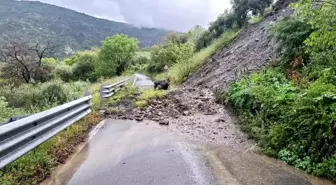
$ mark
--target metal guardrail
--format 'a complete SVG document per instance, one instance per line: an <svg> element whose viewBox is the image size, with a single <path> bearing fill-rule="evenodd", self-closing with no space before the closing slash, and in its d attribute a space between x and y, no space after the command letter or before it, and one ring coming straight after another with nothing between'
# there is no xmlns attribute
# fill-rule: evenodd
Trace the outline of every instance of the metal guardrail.
<svg viewBox="0 0 336 185"><path fill-rule="evenodd" d="M0 125L0 169L19 158L40 145L87 115L91 112L91 105L90 101L92 98L91 94L86 92L85 97L36 114L27 116L17 116L8 120L3 124ZM129 78L111 85L102 86L100 93L103 99L110 97L118 90L131 81L132 77Z"/></svg>
<svg viewBox="0 0 336 185"><path fill-rule="evenodd" d="M40 113L35 114L13 122L0 126L0 169L4 167L8 164L14 161L43 143L74 123L84 117L91 112L91 105L90 101L93 97L90 95L82 98L62 105L48 110Z"/></svg>
<svg viewBox="0 0 336 185"><path fill-rule="evenodd" d="M100 89L100 100L101 104L106 98L112 97L111 96L125 85L131 81L133 77L129 77L131 78L128 78L122 81L115 83L111 85L102 85Z"/></svg>

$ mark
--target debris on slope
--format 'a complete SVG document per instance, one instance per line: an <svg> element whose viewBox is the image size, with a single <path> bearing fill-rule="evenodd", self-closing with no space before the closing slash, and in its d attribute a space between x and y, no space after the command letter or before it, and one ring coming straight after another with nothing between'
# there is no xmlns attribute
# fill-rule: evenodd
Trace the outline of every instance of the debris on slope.
<svg viewBox="0 0 336 185"><path fill-rule="evenodd" d="M227 91L231 81L233 81L242 73L250 73L259 70L268 63L276 58L276 53L274 48L274 44L268 37L268 28L277 21L292 14L294 11L287 7L293 0L279 0L273 11L266 17L264 21L254 25L250 25L244 30L240 34L236 39L219 51L210 59L205 63L192 75L188 78L185 84L187 86L193 87L198 86L207 88L209 86L213 90Z"/></svg>

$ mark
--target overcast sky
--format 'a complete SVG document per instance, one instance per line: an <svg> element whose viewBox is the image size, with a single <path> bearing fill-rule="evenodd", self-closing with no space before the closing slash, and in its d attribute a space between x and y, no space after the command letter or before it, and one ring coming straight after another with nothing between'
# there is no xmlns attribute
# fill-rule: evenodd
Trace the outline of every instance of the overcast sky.
<svg viewBox="0 0 336 185"><path fill-rule="evenodd" d="M225 9L230 7L230 0L41 0L39 1L68 8L94 16L116 21L129 23L138 26L163 28L176 31L185 31L197 25L206 26L211 21L215 20L218 15L224 11Z"/></svg>

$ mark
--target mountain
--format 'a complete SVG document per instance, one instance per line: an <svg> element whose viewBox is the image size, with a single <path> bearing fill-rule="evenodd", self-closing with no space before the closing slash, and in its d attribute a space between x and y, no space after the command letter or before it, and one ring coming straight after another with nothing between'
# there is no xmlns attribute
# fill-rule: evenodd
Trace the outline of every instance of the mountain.
<svg viewBox="0 0 336 185"><path fill-rule="evenodd" d="M77 51L82 50L89 49L95 46L100 46L100 41L105 39L107 36L111 36L120 33L126 34L131 37L135 37L139 39L140 47L151 46L161 41L162 38L167 34L167 30L152 28L140 28L127 24L97 18L68 9L35 1L0 0L0 45L4 45L9 40L23 40L34 43L38 42L45 42L50 40L55 45L60 46L57 48L60 56L67 54L71 54Z"/></svg>

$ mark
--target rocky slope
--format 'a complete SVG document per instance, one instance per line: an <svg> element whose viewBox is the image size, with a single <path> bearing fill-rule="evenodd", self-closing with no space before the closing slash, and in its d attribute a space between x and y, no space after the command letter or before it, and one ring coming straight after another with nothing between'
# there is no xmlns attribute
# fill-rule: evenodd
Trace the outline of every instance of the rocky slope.
<svg viewBox="0 0 336 185"><path fill-rule="evenodd" d="M262 22L254 25L250 25L242 31L238 37L228 45L223 48L219 51L210 59L205 63L192 75L188 78L185 84L187 86L211 87L212 90L226 91L229 86L231 81L235 80L240 73L249 73L260 69L272 60L276 58L276 55L274 47L275 43L270 40L268 36L268 28L277 21L292 14L293 10L287 7L293 0L279 0L274 9Z"/></svg>

